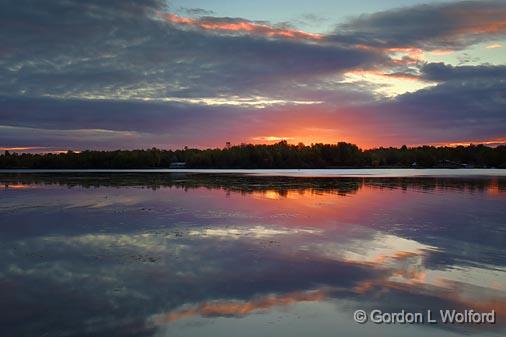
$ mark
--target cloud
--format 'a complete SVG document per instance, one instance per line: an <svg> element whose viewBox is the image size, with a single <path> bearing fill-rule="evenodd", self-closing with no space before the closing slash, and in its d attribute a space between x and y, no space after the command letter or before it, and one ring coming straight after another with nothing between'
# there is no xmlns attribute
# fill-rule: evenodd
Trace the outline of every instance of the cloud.
<svg viewBox="0 0 506 337"><path fill-rule="evenodd" d="M451 3L419 5L362 15L338 26L332 40L341 42L362 44L367 46L383 48L404 47L415 47L430 50L436 49L461 48L485 40L493 39L506 34L506 7L502 1L460 1Z"/></svg>
<svg viewBox="0 0 506 337"><path fill-rule="evenodd" d="M405 125L399 129L410 128L409 124L417 125L417 128L424 130L425 134L418 133L412 136L404 135L413 144L427 143L432 139L461 141L471 139L482 139L503 137L505 133L506 117L504 113L506 109L506 84L503 79L506 74L506 66L464 66L456 67L439 63L426 64L422 69L422 77L428 80L439 81L438 85L411 93L401 95L391 102L378 104L375 109Z"/></svg>
<svg viewBox="0 0 506 337"><path fill-rule="evenodd" d="M276 140L279 135L294 142L337 141L341 139L356 142L360 145L457 141L503 137L504 83L504 66L453 67L445 64L426 64L423 60L424 47L438 53L457 49L473 43L503 36L501 22L506 7L498 2L467 2L409 7L361 16L339 26L335 33L316 38L290 26L236 18L218 18L207 15L184 17L168 11L165 1L139 0L134 3L117 0L103 1L54 0L47 3L22 0L0 2L0 78L0 125L17 128L0 137L3 147L59 146L61 142L76 149L93 148L138 147L222 146L226 141L239 143L249 140ZM90 132L75 137L75 130L110 130L114 135L96 137ZM35 134L40 131L45 137L36 143ZM358 81L346 81L352 74ZM332 128L335 132L314 132ZM123 132L133 132L135 136L127 137Z"/></svg>
<svg viewBox="0 0 506 337"><path fill-rule="evenodd" d="M441 63L427 63L421 69L423 78L428 80L441 82L463 80L478 80L480 79L489 81L500 80L506 77L506 65L496 65L460 66L454 66Z"/></svg>
<svg viewBox="0 0 506 337"><path fill-rule="evenodd" d="M321 34L310 33L285 27L274 27L264 22L255 22L239 18L217 17L203 17L196 19L178 16L171 13L160 14L173 24L190 26L204 30L234 33L242 33L253 34L267 37L276 38L299 39L314 40L318 41L324 38Z"/></svg>
<svg viewBox="0 0 506 337"><path fill-rule="evenodd" d="M131 6L119 1L85 3L75 0L68 1L36 2L8 2L2 4L0 17L3 23L0 39L3 55L0 65L0 75L4 79L0 85L0 94L11 96L87 99L104 96L114 100L159 99L170 97L185 99L202 99L218 96L267 96L271 99L281 99L273 96L277 91L272 88L293 81L299 81L374 63L383 58L379 53L346 46L307 42L298 40L310 36L290 29L236 19L207 17L198 19L177 17L167 12L163 1L142 0ZM229 34L236 31L245 32L249 34ZM188 24L199 29L187 29ZM169 22L161 17L173 18Z"/></svg>
<svg viewBox="0 0 506 337"><path fill-rule="evenodd" d="M142 138L143 134L135 131L122 131L102 129L68 129L64 130L58 129L47 129L24 127L20 127L4 125L0 125L0 143L5 144L17 144L21 141L25 144L31 144L38 145L24 148L23 150L32 150L47 147L46 145L62 145L70 144L74 147L84 139L90 144L101 144L114 142L127 144L138 141Z"/></svg>

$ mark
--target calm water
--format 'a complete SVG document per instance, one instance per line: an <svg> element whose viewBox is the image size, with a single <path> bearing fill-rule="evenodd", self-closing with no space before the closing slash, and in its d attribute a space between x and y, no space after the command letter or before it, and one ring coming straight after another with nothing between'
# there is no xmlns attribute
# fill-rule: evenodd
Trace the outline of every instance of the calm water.
<svg viewBox="0 0 506 337"><path fill-rule="evenodd" d="M117 169L113 170L107 169L94 169L84 170L80 169L56 170L46 169L8 170L2 169L0 173L86 173L164 173L177 174L181 173L214 174L234 174L260 176L287 177L461 177L466 176L495 177L506 176L506 169Z"/></svg>
<svg viewBox="0 0 506 337"><path fill-rule="evenodd" d="M97 174L68 173L64 174L0 174L0 333L1 337L44 336L305 336L505 336L506 317L506 177L490 176L375 178L309 178L225 175L169 174ZM354 310L393 312L438 312L447 309L485 311L495 310L497 324L359 324L353 321Z"/></svg>

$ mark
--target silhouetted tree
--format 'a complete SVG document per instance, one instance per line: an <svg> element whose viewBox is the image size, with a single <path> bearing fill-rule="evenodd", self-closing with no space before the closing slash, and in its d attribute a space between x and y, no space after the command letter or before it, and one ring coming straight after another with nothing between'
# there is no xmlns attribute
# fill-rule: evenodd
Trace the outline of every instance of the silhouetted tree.
<svg viewBox="0 0 506 337"><path fill-rule="evenodd" d="M190 168L320 168L345 167L497 167L506 168L506 146L490 147L479 145L448 147L423 146L410 148L404 145L400 148L380 148L364 150L353 144L342 142L335 144L326 144L318 143L307 146L301 143L293 145L283 141L272 145L262 145L242 144L221 149L217 148L200 150L186 147L182 150L163 150L155 148L144 150L91 151L37 154L4 152L0 157L0 168L7 169L123 169L146 168L169 168L172 163L183 162Z"/></svg>

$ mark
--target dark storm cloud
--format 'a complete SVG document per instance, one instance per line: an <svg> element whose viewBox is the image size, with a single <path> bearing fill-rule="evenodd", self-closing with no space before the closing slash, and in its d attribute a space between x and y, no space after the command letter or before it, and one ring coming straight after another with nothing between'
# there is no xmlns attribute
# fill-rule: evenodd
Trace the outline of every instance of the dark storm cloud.
<svg viewBox="0 0 506 337"><path fill-rule="evenodd" d="M506 34L506 7L503 1L463 1L449 3L420 5L385 11L360 16L338 26L333 39L341 42L362 44L368 46L385 48L414 47L427 49L454 48L461 48L467 45Z"/></svg>

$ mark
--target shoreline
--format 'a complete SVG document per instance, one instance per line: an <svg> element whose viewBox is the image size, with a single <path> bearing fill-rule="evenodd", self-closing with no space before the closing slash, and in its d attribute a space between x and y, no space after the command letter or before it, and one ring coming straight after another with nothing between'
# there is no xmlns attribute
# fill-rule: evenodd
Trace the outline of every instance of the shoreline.
<svg viewBox="0 0 506 337"><path fill-rule="evenodd" d="M284 177L364 177L474 177L484 176L489 177L506 177L506 169L468 168L358 168L344 168L340 169L0 169L0 174L71 174L75 173L90 174L148 174L152 173L186 174L229 174L236 175Z"/></svg>

